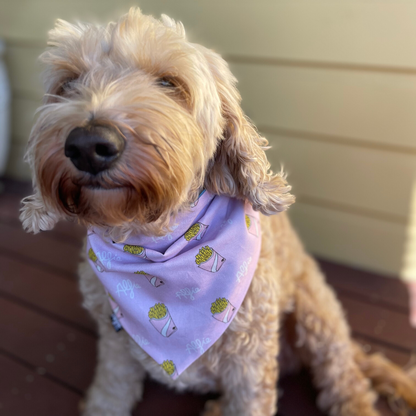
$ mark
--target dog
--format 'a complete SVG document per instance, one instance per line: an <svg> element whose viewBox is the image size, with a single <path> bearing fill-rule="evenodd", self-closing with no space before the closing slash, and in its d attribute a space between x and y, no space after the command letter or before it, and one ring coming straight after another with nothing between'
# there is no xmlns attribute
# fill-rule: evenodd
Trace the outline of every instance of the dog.
<svg viewBox="0 0 416 416"><path fill-rule="evenodd" d="M405 400L409 408L416 408L416 384L406 373L379 355L366 355L352 340L341 306L315 262L304 250L285 213L294 200L283 172L273 174L266 156L267 143L242 111L235 78L220 55L187 39L183 25L164 15L159 20L142 14L138 8L133 8L116 22L103 26L82 23L72 24L59 20L49 35L49 48L43 53L45 96L30 136L26 158L33 172L34 194L22 200L21 220L25 230L33 233L52 229L60 219L75 220L88 227L90 240L102 231L102 238L115 249L122 248L120 256L138 255L143 248L122 243L141 236L163 242L167 248L175 219L192 211L202 192L252 210L253 218L260 213L255 236L261 231L261 247L253 263L252 279L239 308L220 337L175 379L170 376L176 370L172 362L157 362L126 331L115 331L109 317L119 325L123 319L123 309L96 276L105 276L104 267L87 240L79 270L80 284L85 306L97 322L99 335L97 370L83 407L84 416L127 416L142 395L144 374L177 390L217 391L222 393L221 399L207 403L203 416L273 416L277 410L277 383L279 375L305 365L309 366L319 393L317 405L331 416L377 416L374 403L378 393ZM222 268L224 277L231 260L226 259ZM156 318L163 305L159 303L152 312ZM136 282L123 288L135 292ZM173 343L177 333L167 338L162 339ZM141 257L142 267L151 263ZM153 279L154 287L165 282ZM226 297L218 300L228 305Z"/></svg>

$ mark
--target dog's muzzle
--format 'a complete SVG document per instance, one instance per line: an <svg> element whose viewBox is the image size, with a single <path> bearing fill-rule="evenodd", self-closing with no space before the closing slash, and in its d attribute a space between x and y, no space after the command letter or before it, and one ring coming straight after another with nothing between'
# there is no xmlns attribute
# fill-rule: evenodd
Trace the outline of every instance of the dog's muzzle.
<svg viewBox="0 0 416 416"><path fill-rule="evenodd" d="M69 158L77 169L81 171L88 172L94 175L111 167L121 155L125 146L125 140L118 130L110 126L91 125L84 127L77 127L70 132L65 143L65 156Z"/></svg>

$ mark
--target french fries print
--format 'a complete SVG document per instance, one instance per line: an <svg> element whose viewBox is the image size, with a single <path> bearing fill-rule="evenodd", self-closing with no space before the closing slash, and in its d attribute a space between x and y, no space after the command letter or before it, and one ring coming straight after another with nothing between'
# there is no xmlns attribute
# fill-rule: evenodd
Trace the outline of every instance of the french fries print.
<svg viewBox="0 0 416 416"><path fill-rule="evenodd" d="M253 235L257 237L259 236L259 225L258 220L254 217L250 215L245 214L245 221L248 232Z"/></svg>
<svg viewBox="0 0 416 416"><path fill-rule="evenodd" d="M149 321L153 326L162 336L166 337L170 337L173 333L177 331L177 328L165 304L161 303L158 303L149 309L148 316L150 319Z"/></svg>
<svg viewBox="0 0 416 416"><path fill-rule="evenodd" d="M233 316L235 311L235 307L225 298L217 298L216 301L211 304L211 310L212 316L216 319L221 322L226 323L230 322Z"/></svg>
<svg viewBox="0 0 416 416"><path fill-rule="evenodd" d="M88 255L89 259L93 262L96 268L99 272L104 272L105 270L105 269L103 265L92 248L91 247L88 251Z"/></svg>
<svg viewBox="0 0 416 416"><path fill-rule="evenodd" d="M151 284L155 287L160 287L158 286L164 285L164 281L160 279L160 278L147 273L143 271L136 271L135 274L142 275L148 280L150 284Z"/></svg>
<svg viewBox="0 0 416 416"><path fill-rule="evenodd" d="M195 261L199 268L204 270L209 271L214 273L219 271L226 259L219 254L211 247L207 246L201 248L198 253L195 257Z"/></svg>
<svg viewBox="0 0 416 416"><path fill-rule="evenodd" d="M164 360L161 366L164 371L170 376L175 379L178 375L175 364L174 364L172 360Z"/></svg>
<svg viewBox="0 0 416 416"><path fill-rule="evenodd" d="M208 226L198 222L194 224L193 224L184 235L184 237L188 242L194 239L197 240L201 240L205 233L208 227Z"/></svg>
<svg viewBox="0 0 416 416"><path fill-rule="evenodd" d="M141 246L125 244L123 248L123 251L134 255L143 258L147 258L145 248Z"/></svg>

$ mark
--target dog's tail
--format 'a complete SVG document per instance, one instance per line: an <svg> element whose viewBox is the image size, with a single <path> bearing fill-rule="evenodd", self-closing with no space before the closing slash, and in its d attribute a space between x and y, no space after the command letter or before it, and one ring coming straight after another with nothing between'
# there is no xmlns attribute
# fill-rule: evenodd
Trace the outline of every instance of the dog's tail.
<svg viewBox="0 0 416 416"><path fill-rule="evenodd" d="M353 346L356 360L361 370L371 381L375 390L380 394L388 398L389 402L396 412L396 414L407 414L408 408L416 409L416 373L413 369L408 372L396 365L379 353L369 354L365 353L358 343L353 342ZM404 405L403 400L407 403Z"/></svg>

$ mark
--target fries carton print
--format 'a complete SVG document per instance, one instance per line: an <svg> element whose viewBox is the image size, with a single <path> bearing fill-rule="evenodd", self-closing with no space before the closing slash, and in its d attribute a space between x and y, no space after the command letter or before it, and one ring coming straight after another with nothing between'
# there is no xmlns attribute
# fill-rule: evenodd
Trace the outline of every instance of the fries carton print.
<svg viewBox="0 0 416 416"><path fill-rule="evenodd" d="M176 367L172 360L164 360L161 366L164 371L174 379L179 376L177 372Z"/></svg>
<svg viewBox="0 0 416 416"><path fill-rule="evenodd" d="M147 278L147 279L153 286L158 287L162 285L164 285L164 281L160 279L161 278L149 274L143 271L136 271L135 274L142 275Z"/></svg>
<svg viewBox="0 0 416 416"><path fill-rule="evenodd" d="M246 226L248 230L249 233L256 236L257 238L259 235L259 226L258 221L255 217L245 214L245 218Z"/></svg>
<svg viewBox="0 0 416 416"><path fill-rule="evenodd" d="M219 271L226 259L220 255L211 247L207 246L201 248L195 258L196 263L198 267L203 269L214 273Z"/></svg>
<svg viewBox="0 0 416 416"><path fill-rule="evenodd" d="M149 321L158 332L165 337L168 337L178 330L166 306L162 303L158 303L149 309L148 315L150 319Z"/></svg>
<svg viewBox="0 0 416 416"><path fill-rule="evenodd" d="M221 322L226 323L230 322L233 316L235 311L235 307L225 298L217 298L216 301L211 304L211 310L212 316L216 319Z"/></svg>
<svg viewBox="0 0 416 416"><path fill-rule="evenodd" d="M99 272L104 272L105 270L105 268L91 247L88 251L88 255L89 259L93 262L96 268Z"/></svg>
<svg viewBox="0 0 416 416"><path fill-rule="evenodd" d="M123 251L134 255L143 258L147 258L146 253L146 251L144 247L135 245L131 245L125 244L123 248Z"/></svg>
<svg viewBox="0 0 416 416"><path fill-rule="evenodd" d="M194 239L197 240L201 240L205 234L208 227L208 226L198 222L194 224L193 224L184 235L184 237L188 242Z"/></svg>

